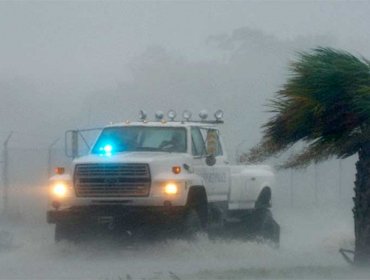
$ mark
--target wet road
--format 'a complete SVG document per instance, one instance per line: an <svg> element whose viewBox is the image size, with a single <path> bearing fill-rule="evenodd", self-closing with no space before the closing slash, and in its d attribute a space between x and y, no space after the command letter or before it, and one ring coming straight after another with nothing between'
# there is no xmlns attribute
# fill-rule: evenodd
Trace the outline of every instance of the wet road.
<svg viewBox="0 0 370 280"><path fill-rule="evenodd" d="M353 248L352 220L350 210L308 208L310 209L278 209L275 215L282 228L280 249L274 249L268 246L250 242L232 241L212 241L204 236L193 242L176 240L126 245L112 243L106 240L79 244L77 245L66 242L54 244L53 237L53 226L40 221L24 221L16 223L2 222L0 238L0 279L142 279L286 279L308 279L367 279L370 271L355 271L346 264L338 252L339 247Z"/></svg>

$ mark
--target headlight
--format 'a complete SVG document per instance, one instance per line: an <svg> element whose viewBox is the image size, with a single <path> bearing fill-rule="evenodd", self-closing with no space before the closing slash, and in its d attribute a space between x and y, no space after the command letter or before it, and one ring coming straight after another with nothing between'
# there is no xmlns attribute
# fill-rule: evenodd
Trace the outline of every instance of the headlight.
<svg viewBox="0 0 370 280"><path fill-rule="evenodd" d="M178 193L178 186L174 183L167 183L164 188L164 191L166 194L173 195Z"/></svg>
<svg viewBox="0 0 370 280"><path fill-rule="evenodd" d="M51 191L53 195L59 198L64 198L68 193L68 185L66 183L62 182L55 183L52 187Z"/></svg>

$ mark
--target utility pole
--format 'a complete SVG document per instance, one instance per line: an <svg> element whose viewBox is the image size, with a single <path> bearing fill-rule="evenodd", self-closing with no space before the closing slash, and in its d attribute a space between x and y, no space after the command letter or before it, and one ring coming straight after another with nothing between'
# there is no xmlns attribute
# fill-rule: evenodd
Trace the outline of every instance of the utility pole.
<svg viewBox="0 0 370 280"><path fill-rule="evenodd" d="M242 145L248 141L246 140L241 141L236 147L235 154L235 159L237 164L243 163L241 162L242 150ZM244 163L245 165L245 162Z"/></svg>
<svg viewBox="0 0 370 280"><path fill-rule="evenodd" d="M71 144L72 146L72 158L74 158L78 157L79 153L79 147L78 143L79 131L77 130L73 130L72 133L72 140L71 138L72 142Z"/></svg>
<svg viewBox="0 0 370 280"><path fill-rule="evenodd" d="M315 163L314 166L314 191L315 205L317 206L319 203L318 186L318 176L317 163Z"/></svg>
<svg viewBox="0 0 370 280"><path fill-rule="evenodd" d="M343 170L342 165L342 159L339 159L339 174L338 191L338 195L339 203L341 203L342 197L342 174Z"/></svg>
<svg viewBox="0 0 370 280"><path fill-rule="evenodd" d="M9 141L13 133L14 132L11 132L6 139L3 144L3 168L2 172L3 182L3 214L5 214L5 216L8 212L8 202L9 204L8 197L9 184L8 171L9 164L8 145Z"/></svg>
<svg viewBox="0 0 370 280"><path fill-rule="evenodd" d="M52 154L53 148L55 145L60 139L61 138L58 138L56 139L49 145L48 150L48 177L50 177L52 173Z"/></svg>
<svg viewBox="0 0 370 280"><path fill-rule="evenodd" d="M291 168L289 172L290 172L289 176L290 174L290 204L292 208L294 205L294 191L293 176L293 171Z"/></svg>

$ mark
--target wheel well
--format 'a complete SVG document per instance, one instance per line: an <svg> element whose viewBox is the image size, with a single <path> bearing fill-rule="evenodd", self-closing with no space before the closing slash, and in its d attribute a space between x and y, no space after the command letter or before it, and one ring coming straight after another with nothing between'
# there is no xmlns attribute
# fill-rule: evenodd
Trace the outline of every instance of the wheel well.
<svg viewBox="0 0 370 280"><path fill-rule="evenodd" d="M208 220L208 203L206 191L204 187L205 186L193 186L189 189L186 206L189 208L194 208L197 212L201 220L203 228L204 227L206 227Z"/></svg>
<svg viewBox="0 0 370 280"><path fill-rule="evenodd" d="M255 208L266 208L271 207L271 199L272 195L271 188L267 186L261 190L261 191L257 199L255 204Z"/></svg>

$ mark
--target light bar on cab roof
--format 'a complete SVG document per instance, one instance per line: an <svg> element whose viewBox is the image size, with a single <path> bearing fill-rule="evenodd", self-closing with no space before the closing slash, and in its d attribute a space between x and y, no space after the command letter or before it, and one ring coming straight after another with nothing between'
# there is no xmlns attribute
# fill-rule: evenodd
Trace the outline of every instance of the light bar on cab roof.
<svg viewBox="0 0 370 280"><path fill-rule="evenodd" d="M141 121L145 121L147 117L147 114L144 110L140 110L139 115Z"/></svg>
<svg viewBox="0 0 370 280"><path fill-rule="evenodd" d="M157 121L159 121L163 120L164 116L164 115L163 111L158 111L155 113L155 117Z"/></svg>
<svg viewBox="0 0 370 280"><path fill-rule="evenodd" d="M205 110L201 110L199 114L199 116L203 122L204 121L206 120L208 116L208 112Z"/></svg>
<svg viewBox="0 0 370 280"><path fill-rule="evenodd" d="M173 110L169 110L167 114L168 118L172 121L174 121L177 115L175 111Z"/></svg>
<svg viewBox="0 0 370 280"><path fill-rule="evenodd" d="M218 110L214 113L214 116L217 121L221 121L223 118L224 113L223 110L220 109Z"/></svg>
<svg viewBox="0 0 370 280"><path fill-rule="evenodd" d="M192 117L192 113L188 110L186 110L182 113L184 114L182 115L184 120L186 121L190 121L191 117Z"/></svg>
<svg viewBox="0 0 370 280"><path fill-rule="evenodd" d="M224 114L223 110L219 109L214 113L214 116L215 120L207 120L208 116L208 114L207 110L202 109L199 114L200 120L195 120L191 122L211 123L223 123L223 118ZM190 122L192 116L192 112L188 110L184 110L182 114L182 122ZM166 122L163 111L158 110L155 114L155 120L164 123ZM175 111L171 109L167 112L167 116L170 122L171 121L175 121L175 119L177 115ZM140 120L144 122L148 122L147 118L147 114L144 110L140 110L139 114ZM128 123L130 122L125 122Z"/></svg>

